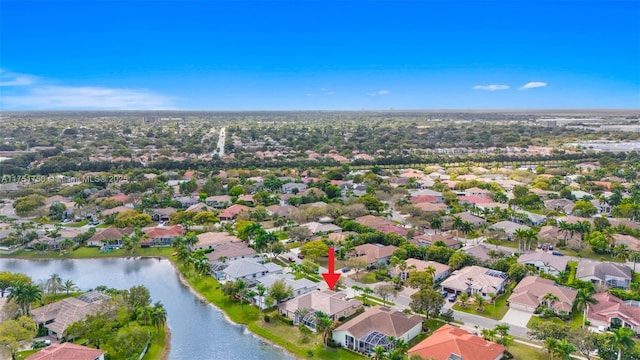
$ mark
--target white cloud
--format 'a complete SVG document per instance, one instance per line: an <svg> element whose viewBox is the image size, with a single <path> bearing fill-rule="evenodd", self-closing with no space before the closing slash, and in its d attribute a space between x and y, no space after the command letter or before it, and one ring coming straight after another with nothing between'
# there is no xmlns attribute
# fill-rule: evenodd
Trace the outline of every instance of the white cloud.
<svg viewBox="0 0 640 360"><path fill-rule="evenodd" d="M323 95L331 96L329 95L334 95L335 93L336 92L328 91L323 93L325 94Z"/></svg>
<svg viewBox="0 0 640 360"><path fill-rule="evenodd" d="M390 91L386 90L379 90L379 91L368 93L366 94L369 96L386 95L390 94Z"/></svg>
<svg viewBox="0 0 640 360"><path fill-rule="evenodd" d="M523 90L535 88L543 87L547 86L547 83L543 82L528 82L528 83L519 88L519 90Z"/></svg>
<svg viewBox="0 0 640 360"><path fill-rule="evenodd" d="M34 76L9 72L0 69L0 86L15 87L10 93L6 91L0 99L0 106L9 109L37 109L41 110L52 109L101 109L124 110L164 110L175 109L172 98L141 89L112 88L89 86L75 86L49 85L40 78Z"/></svg>
<svg viewBox="0 0 640 360"><path fill-rule="evenodd" d="M477 85L472 88L472 89L477 90L494 91L499 90L505 90L509 89L509 85L497 84L494 84L490 85Z"/></svg>
<svg viewBox="0 0 640 360"><path fill-rule="evenodd" d="M30 85L36 82L36 77L30 75L24 74L15 73L7 71L0 69L0 86L23 86Z"/></svg>

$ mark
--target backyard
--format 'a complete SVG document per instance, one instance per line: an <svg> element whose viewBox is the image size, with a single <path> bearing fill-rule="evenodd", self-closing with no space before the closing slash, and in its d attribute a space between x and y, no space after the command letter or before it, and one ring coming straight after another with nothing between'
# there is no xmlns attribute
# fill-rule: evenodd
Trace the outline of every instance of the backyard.
<svg viewBox="0 0 640 360"><path fill-rule="evenodd" d="M498 320L502 319L508 310L507 301L511 294L515 284L510 284L507 288L506 292L498 296L495 301L495 304L492 304L488 301L483 312L477 311L473 298L470 298L466 307L461 307L458 301L453 307L453 309L464 312L489 318L493 319Z"/></svg>

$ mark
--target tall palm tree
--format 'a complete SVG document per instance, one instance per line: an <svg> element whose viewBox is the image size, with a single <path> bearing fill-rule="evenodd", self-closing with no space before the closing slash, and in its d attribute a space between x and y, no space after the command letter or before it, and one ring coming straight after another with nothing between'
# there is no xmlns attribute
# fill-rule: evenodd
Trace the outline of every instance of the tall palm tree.
<svg viewBox="0 0 640 360"><path fill-rule="evenodd" d="M558 346L559 341L555 338L549 337L545 339L544 344L544 348L549 354L551 360L555 359L554 358L554 354L556 353Z"/></svg>
<svg viewBox="0 0 640 360"><path fill-rule="evenodd" d="M541 300L546 303L545 304L545 305L548 309L552 309L553 303L556 303L554 302L559 301L559 298L555 295L552 293L548 293L544 295Z"/></svg>
<svg viewBox="0 0 640 360"><path fill-rule="evenodd" d="M640 251L632 251L629 256L629 260L632 261L633 261L633 272L635 273L636 264L639 260L640 262Z"/></svg>
<svg viewBox="0 0 640 360"><path fill-rule="evenodd" d="M55 273L51 275L50 276L46 283L47 292L50 293L56 294L58 290L62 289L62 279L59 274Z"/></svg>
<svg viewBox="0 0 640 360"><path fill-rule="evenodd" d="M67 280L63 283L63 287L66 292L66 295L68 295L70 291L72 291L76 290L76 286L71 279Z"/></svg>
<svg viewBox="0 0 640 360"><path fill-rule="evenodd" d="M324 346L326 346L330 334L331 334L333 322L328 315L318 310L315 314L315 327L317 333L321 334Z"/></svg>
<svg viewBox="0 0 640 360"><path fill-rule="evenodd" d="M626 244L619 244L614 247L612 252L615 257L616 258L620 260L625 261L630 257L631 251Z"/></svg>
<svg viewBox="0 0 640 360"><path fill-rule="evenodd" d="M613 335L608 338L609 343L611 347L618 351L617 360L621 360L622 355L623 351L632 349L635 345L635 341L633 339L633 332L631 329L624 327L613 330Z"/></svg>
<svg viewBox="0 0 640 360"><path fill-rule="evenodd" d="M465 236L465 247L467 244L467 240L468 234L472 232L473 228L473 226L470 222L466 221L465 220L460 228L460 229L463 233Z"/></svg>
<svg viewBox="0 0 640 360"><path fill-rule="evenodd" d="M593 295L585 289L579 289L574 302L575 308L579 311L583 311L583 318L582 327L586 326L585 325L587 309L589 304L596 304L599 302L591 296Z"/></svg>
<svg viewBox="0 0 640 360"><path fill-rule="evenodd" d="M305 316L310 313L309 309L302 307L298 308L294 313L294 315L297 323L302 323Z"/></svg>
<svg viewBox="0 0 640 360"><path fill-rule="evenodd" d="M453 216L453 218L452 225L455 230L456 228L456 238L459 239L459 231L462 227L464 223L462 219L458 216Z"/></svg>
<svg viewBox="0 0 640 360"><path fill-rule="evenodd" d="M22 315L29 315L30 313L32 303L37 301L41 301L42 297L42 290L36 284L30 283L19 282L10 289L8 299L9 301L13 299L18 306Z"/></svg>
<svg viewBox="0 0 640 360"><path fill-rule="evenodd" d="M520 249L525 247L522 245L524 242L524 241L528 236L526 229L516 229L514 233L514 235L516 239L518 242L518 252L525 252Z"/></svg>
<svg viewBox="0 0 640 360"><path fill-rule="evenodd" d="M486 304L486 299L479 293L475 293L474 296L476 303L476 307L477 311L482 312L483 312Z"/></svg>
<svg viewBox="0 0 640 360"><path fill-rule="evenodd" d="M163 305L160 301L157 301L153 306L151 313L151 323L157 328L163 327L166 322L167 314L167 312Z"/></svg>
<svg viewBox="0 0 640 360"><path fill-rule="evenodd" d="M430 228L434 229L436 234L441 227L442 225L442 218L438 216L435 217L430 220Z"/></svg>
<svg viewBox="0 0 640 360"><path fill-rule="evenodd" d="M266 291L266 287L261 283L260 283L256 285L256 294L259 298L258 308L260 313L262 310L263 302Z"/></svg>

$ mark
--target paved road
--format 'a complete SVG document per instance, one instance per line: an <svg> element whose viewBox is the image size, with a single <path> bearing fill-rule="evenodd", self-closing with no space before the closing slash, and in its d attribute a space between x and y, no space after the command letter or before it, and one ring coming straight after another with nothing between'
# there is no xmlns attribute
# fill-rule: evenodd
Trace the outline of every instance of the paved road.
<svg viewBox="0 0 640 360"><path fill-rule="evenodd" d="M12 202L10 202L0 205L0 215L2 215L11 218L18 218L13 208Z"/></svg>
<svg viewBox="0 0 640 360"><path fill-rule="evenodd" d="M224 151L224 146L226 139L226 129L223 127L220 131L217 146L216 152L214 153L218 153L221 159L224 155L225 149Z"/></svg>

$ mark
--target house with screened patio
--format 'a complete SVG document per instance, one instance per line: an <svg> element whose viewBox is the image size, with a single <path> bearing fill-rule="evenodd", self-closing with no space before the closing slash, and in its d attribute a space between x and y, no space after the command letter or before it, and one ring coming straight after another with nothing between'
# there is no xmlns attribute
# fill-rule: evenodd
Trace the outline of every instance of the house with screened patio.
<svg viewBox="0 0 640 360"><path fill-rule="evenodd" d="M383 307L377 307L369 308L364 312L347 322L342 324L333 330L332 337L334 341L342 346L357 352L368 354L374 353L374 348L381 347L389 351L395 349L395 343L389 338L401 339L408 343L421 332L422 326L422 318L417 315L409 315L402 312Z"/></svg>
<svg viewBox="0 0 640 360"><path fill-rule="evenodd" d="M315 313L319 311L323 312L331 319L335 321L352 315L364 305L361 301L353 299L347 300L345 294L329 290L323 291L314 291L289 300L278 305L279 314L293 320L293 325L304 324L311 329L315 331Z"/></svg>

